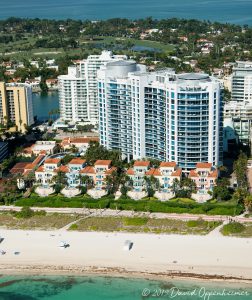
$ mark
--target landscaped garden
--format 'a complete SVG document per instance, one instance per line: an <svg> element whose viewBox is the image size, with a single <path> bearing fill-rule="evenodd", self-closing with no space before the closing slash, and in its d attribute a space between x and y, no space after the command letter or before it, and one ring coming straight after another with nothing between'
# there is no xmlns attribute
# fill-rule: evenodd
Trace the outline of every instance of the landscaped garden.
<svg viewBox="0 0 252 300"><path fill-rule="evenodd" d="M190 199L177 198L166 202L162 202L155 200L155 198L148 199L135 201L129 198L125 197L115 200L114 196L105 196L98 200L93 199L87 195L83 195L72 198L67 198L60 195L53 195L46 197L40 197L34 193L28 198L20 198L15 203L16 206L45 207L62 207L79 208L102 209L106 208L110 209L125 210L149 212L178 213L203 214L212 215L228 215L232 216L241 214L243 212L244 208L242 204L238 204L233 200L222 202L212 201L200 204Z"/></svg>

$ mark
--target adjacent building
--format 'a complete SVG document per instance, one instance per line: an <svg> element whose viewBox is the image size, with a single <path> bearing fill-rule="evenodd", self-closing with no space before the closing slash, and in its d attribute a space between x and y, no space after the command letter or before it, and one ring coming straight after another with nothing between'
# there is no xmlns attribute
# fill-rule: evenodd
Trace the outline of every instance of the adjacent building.
<svg viewBox="0 0 252 300"><path fill-rule="evenodd" d="M64 151L66 151L70 149L75 147L78 151L81 154L85 154L85 153L88 148L90 143L93 142L99 142L99 138L97 137L78 137L70 138L72 137L67 137L62 140L61 144L60 144Z"/></svg>
<svg viewBox="0 0 252 300"><path fill-rule="evenodd" d="M241 143L249 145L251 142L252 110L252 102L248 103L244 102L231 101L224 105L224 119L226 120L231 119L233 124L233 128L235 132L238 136Z"/></svg>
<svg viewBox="0 0 252 300"><path fill-rule="evenodd" d="M246 61L238 61L233 68L232 81L232 100L234 101L241 102L245 101L246 102L251 102L252 100L252 62Z"/></svg>
<svg viewBox="0 0 252 300"><path fill-rule="evenodd" d="M237 61L233 67L233 72L231 76L231 89L232 101L225 104L224 109L224 117L225 121L229 126L225 131L230 131L230 126L232 120L234 133L239 137L239 141L244 144L249 145L251 144L251 132L252 110L252 62L246 61Z"/></svg>
<svg viewBox="0 0 252 300"><path fill-rule="evenodd" d="M97 124L98 120L97 77L97 72L101 66L105 65L107 62L112 61L127 59L127 57L123 55L114 55L109 51L104 51L99 55L91 55L85 60L77 61L75 65L68 68L68 75L63 75L58 77L59 94L60 104L60 117L64 120L78 122L87 122Z"/></svg>
<svg viewBox="0 0 252 300"><path fill-rule="evenodd" d="M151 73L147 72L145 66L137 64L133 61L119 61L108 63L98 71L99 125L100 143L109 149L119 149L127 159L153 158L163 161L173 161L183 170L188 171L195 168L197 162L208 162L216 166L222 164L223 148L223 128L222 85L218 80L206 74L182 74L178 75L171 69Z"/></svg>
<svg viewBox="0 0 252 300"><path fill-rule="evenodd" d="M20 131L25 132L27 127L34 123L31 86L29 84L19 83L8 83L0 82L0 124L7 125L11 127L16 127Z"/></svg>

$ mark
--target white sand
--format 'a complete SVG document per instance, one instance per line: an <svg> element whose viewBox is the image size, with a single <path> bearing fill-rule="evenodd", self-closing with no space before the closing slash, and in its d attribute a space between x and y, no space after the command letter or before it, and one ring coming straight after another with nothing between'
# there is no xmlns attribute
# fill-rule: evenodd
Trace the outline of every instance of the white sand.
<svg viewBox="0 0 252 300"><path fill-rule="evenodd" d="M0 273L9 270L31 269L46 273L50 270L65 270L70 272L88 270L88 267L97 268L117 268L119 272L137 272L146 274L157 275L161 273L165 275L175 271L206 275L217 275L248 279L252 279L252 239L231 238L212 235L208 236L157 235L148 234L78 232L56 231L34 231L12 230L0 230L0 236L4 237L4 241L0 244L0 248L8 253L0 257ZM131 240L134 244L131 251L124 251L123 246L126 239ZM66 249L59 249L59 243L63 240L69 243L70 247ZM20 255L14 255L13 251L20 251Z"/></svg>

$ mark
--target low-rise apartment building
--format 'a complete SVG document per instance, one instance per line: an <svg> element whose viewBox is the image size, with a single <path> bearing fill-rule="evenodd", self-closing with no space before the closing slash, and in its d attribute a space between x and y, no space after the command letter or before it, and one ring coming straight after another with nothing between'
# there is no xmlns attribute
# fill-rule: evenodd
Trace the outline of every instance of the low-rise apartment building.
<svg viewBox="0 0 252 300"><path fill-rule="evenodd" d="M199 193L205 194L209 191L212 191L214 186L216 185L216 181L218 178L218 170L214 169L211 163L199 163L196 165L196 169L190 171L189 178L193 180L196 184L198 194Z"/></svg>
<svg viewBox="0 0 252 300"><path fill-rule="evenodd" d="M68 137L62 140L61 144L60 144L64 151L68 150L73 147L77 147L75 148L78 149L78 152L84 154L88 148L91 141L92 142L99 142L99 138L97 137L78 137L74 138Z"/></svg>
<svg viewBox="0 0 252 300"><path fill-rule="evenodd" d="M178 168L177 164L174 162L162 162L158 168L150 168L150 161L135 161L133 168L127 170L127 174L131 179L133 184L133 188L137 191L142 191L145 187L145 177L153 176L158 179L159 183L160 189L165 192L170 192L173 186L174 181L176 178L179 182L182 178L182 169Z"/></svg>
<svg viewBox="0 0 252 300"><path fill-rule="evenodd" d="M53 178L60 172L65 173L68 187L76 187L82 185L81 180L81 176L88 176L94 187L100 189L107 187L105 182L106 176L111 175L114 171L118 171L116 167L112 167L110 160L99 160L92 166L87 166L85 159L75 158L70 161L67 165L63 165L60 163L60 159L47 159L44 164L44 165L37 169L35 173L37 183L47 186L55 184Z"/></svg>

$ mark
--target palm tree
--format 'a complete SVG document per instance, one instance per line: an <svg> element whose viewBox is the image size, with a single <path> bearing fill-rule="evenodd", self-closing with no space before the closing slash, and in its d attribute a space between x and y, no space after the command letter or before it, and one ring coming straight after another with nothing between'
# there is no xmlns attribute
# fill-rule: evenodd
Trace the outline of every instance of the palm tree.
<svg viewBox="0 0 252 300"><path fill-rule="evenodd" d="M159 189L160 185L159 180L155 177L152 175L152 176L148 177L150 176L144 176L144 179L146 188L148 195L149 198L154 196L155 191L156 191Z"/></svg>
<svg viewBox="0 0 252 300"><path fill-rule="evenodd" d="M184 178L181 183L181 187L184 188L192 194L194 192L196 192L197 187L195 182L192 179L188 178Z"/></svg>
<svg viewBox="0 0 252 300"><path fill-rule="evenodd" d="M248 195L245 199L244 197L244 204L246 211L247 212L251 212L252 208L252 195Z"/></svg>
<svg viewBox="0 0 252 300"><path fill-rule="evenodd" d="M180 189L180 182L176 177L173 181L171 189L174 194L176 195L178 190Z"/></svg>
<svg viewBox="0 0 252 300"><path fill-rule="evenodd" d="M106 186L107 189L109 194L114 194L118 189L120 185L120 176L117 171L113 171L111 175L107 176L106 176L105 180Z"/></svg>
<svg viewBox="0 0 252 300"><path fill-rule="evenodd" d="M70 149L71 152L74 153L78 153L78 148L74 145L72 145L72 147Z"/></svg>
<svg viewBox="0 0 252 300"><path fill-rule="evenodd" d="M27 173L29 174L25 177L25 185L29 187L27 188L31 188L32 187L35 180L35 172L33 171L31 172Z"/></svg>
<svg viewBox="0 0 252 300"><path fill-rule="evenodd" d="M20 127L20 131L22 131L22 124L23 122L20 118L19 123Z"/></svg>
<svg viewBox="0 0 252 300"><path fill-rule="evenodd" d="M67 177L65 173L61 171L60 171L54 176L53 177L51 181L54 183L54 186L56 193L59 193L64 186L67 186L68 182L68 181Z"/></svg>
<svg viewBox="0 0 252 300"><path fill-rule="evenodd" d="M88 190L91 186L92 188L93 183L91 178L89 176L85 175L84 176L80 174L79 175L80 186L84 186L87 187Z"/></svg>

